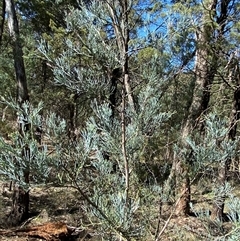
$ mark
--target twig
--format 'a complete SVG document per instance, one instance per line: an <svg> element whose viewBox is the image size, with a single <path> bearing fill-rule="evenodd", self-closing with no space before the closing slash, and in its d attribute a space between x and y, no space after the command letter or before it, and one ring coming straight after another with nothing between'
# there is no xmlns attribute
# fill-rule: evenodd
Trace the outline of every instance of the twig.
<svg viewBox="0 0 240 241"><path fill-rule="evenodd" d="M156 239L155 240L155 241L159 241L160 237L163 233L167 227L172 217L175 210L175 209L174 207L174 211L173 209L169 217L165 223L164 227L162 229L159 233ZM181 197L179 197L179 198L175 204L175 207L176 207L179 202Z"/></svg>
<svg viewBox="0 0 240 241"><path fill-rule="evenodd" d="M20 227L21 228L22 228L28 223L35 218L35 216L31 218L29 218L24 222L23 223Z"/></svg>
<svg viewBox="0 0 240 241"><path fill-rule="evenodd" d="M162 228L157 237L155 240L155 241L159 241L161 236L167 227L174 213L176 208L182 197L185 193L187 190L186 188L181 194L177 201L175 203L174 208L171 213L166 222L165 223L164 227Z"/></svg>

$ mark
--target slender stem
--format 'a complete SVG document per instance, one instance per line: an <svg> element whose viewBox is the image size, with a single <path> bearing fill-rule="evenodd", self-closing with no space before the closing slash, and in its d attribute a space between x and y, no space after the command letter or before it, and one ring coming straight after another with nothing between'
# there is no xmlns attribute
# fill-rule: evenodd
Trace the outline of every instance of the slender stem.
<svg viewBox="0 0 240 241"><path fill-rule="evenodd" d="M122 136L122 153L124 161L125 171L125 192L126 208L127 206L128 195L129 187L129 164L127 156L126 145L126 126L125 111L125 107L126 103L125 98L125 88L123 85L122 94L122 105L121 118Z"/></svg>
<svg viewBox="0 0 240 241"><path fill-rule="evenodd" d="M73 185L69 186L77 190L86 202L90 205L96 210L97 210L102 217L109 225L109 227L125 241L128 239L125 236L124 231L123 233L120 227L116 227L115 223L111 220L108 217L104 211L93 201L91 199L82 189L79 185L78 181L77 181L75 176L73 174L66 166L62 165L61 167L63 171L64 171L69 174L69 176L73 184Z"/></svg>

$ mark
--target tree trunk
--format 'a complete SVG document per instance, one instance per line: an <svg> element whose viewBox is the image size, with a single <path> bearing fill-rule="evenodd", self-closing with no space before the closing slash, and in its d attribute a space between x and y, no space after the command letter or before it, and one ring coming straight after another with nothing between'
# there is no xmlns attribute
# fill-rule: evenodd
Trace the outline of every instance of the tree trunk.
<svg viewBox="0 0 240 241"><path fill-rule="evenodd" d="M2 6L2 10L1 19L2 17L0 28L0 47L2 43L2 38L4 30L5 15L6 5L4 0L3 1Z"/></svg>
<svg viewBox="0 0 240 241"><path fill-rule="evenodd" d="M8 20L8 24L9 32L11 37L13 50L14 60L14 64L16 76L17 88L17 100L20 105L29 100L28 90L27 85L25 70L23 58L23 54L20 37L19 30L18 22L15 9L14 1L12 0L5 0L6 4L6 11Z"/></svg>
<svg viewBox="0 0 240 241"><path fill-rule="evenodd" d="M232 141L235 139L237 127L237 122L240 116L239 110L240 112L240 93L239 84L240 86L238 61L237 56L232 56L229 61L228 68L230 73L229 75L229 79L233 84L235 81L235 87L233 105L232 111L230 117L230 130L228 135L228 139ZM220 48L219 47L223 39L228 18L228 6L231 0L222 0L219 5L220 5L219 17L217 17L217 24L221 27L218 30L218 39L219 43L217 43L219 46L216 48ZM221 195L216 195L214 202L213 209L211 215L211 219L216 220L214 219L223 220L224 207L226 196L224 193ZM226 183L227 179L228 168L232 160L228 159L222 161L220 166L218 170L218 184L220 187L224 187Z"/></svg>
<svg viewBox="0 0 240 241"><path fill-rule="evenodd" d="M240 72L238 68L238 73L237 86L235 87L234 96L234 100L233 107L230 119L230 124L229 139L233 141L236 139L237 129L237 125L238 121L240 118L240 76L239 78ZM230 159L228 164L227 162L228 167L227 170L234 171L232 172L239 171L239 160L237 154L231 161Z"/></svg>
<svg viewBox="0 0 240 241"><path fill-rule="evenodd" d="M186 138L191 135L193 131L197 129L202 132L204 129L204 124L200 125L200 121L201 117L207 110L210 98L210 91L211 87L216 71L216 58L212 51L210 44L213 37L213 26L209 23L211 16L209 16L209 12L214 10L216 7L216 0L212 0L210 4L209 9L204 13L203 18L203 25L201 29L197 31L196 36L197 47L195 59L195 84L190 107L188 111L188 115L182 129L181 136L181 146L184 148L188 148L188 144L186 142ZM184 160L176 156L174 159L175 164L172 166L175 166L176 180L176 194L178 195L179 201L176 206L176 214L178 215L185 216L189 214L190 210L190 188L189 171L190 165L189 161L191 157L190 155L184 158Z"/></svg>
<svg viewBox="0 0 240 241"><path fill-rule="evenodd" d="M20 224L20 223L28 218L28 210L29 196L29 192L27 192L20 187L16 185L15 186L13 191L12 200L12 207L11 212L8 218L8 224L11 226L16 226Z"/></svg>
<svg viewBox="0 0 240 241"><path fill-rule="evenodd" d="M191 195L190 188L190 181L188 173L188 169L186 165L183 161L180 160L176 165L175 170L177 174L176 177L176 191L178 195L179 201L177 201L177 203L175 213L178 216L185 216L189 214L190 212L190 193Z"/></svg>
<svg viewBox="0 0 240 241"><path fill-rule="evenodd" d="M128 103L131 107L133 111L135 111L135 107L133 95L130 83L129 75L128 70L128 64L129 60L128 56L129 34L129 29L128 16L129 12L128 5L129 0L126 0L122 1L117 1L120 3L116 3L114 4L119 4L122 10L121 16L118 16L118 12L114 10L114 5L111 1L107 1L107 5L108 7L116 38L118 48L121 58L122 65L123 69L122 73L124 78L123 82L126 93L128 99ZM127 73L128 77L126 78L125 74L126 75Z"/></svg>
<svg viewBox="0 0 240 241"><path fill-rule="evenodd" d="M237 122L240 118L240 75L239 62L239 58L236 53L236 56L233 56L229 63L227 67L229 70L229 80L231 83L235 83L235 87L233 99L233 105L231 114L230 119L230 124L229 139L234 140L235 140L236 136L237 128Z"/></svg>
<svg viewBox="0 0 240 241"><path fill-rule="evenodd" d="M128 50L129 41L128 12L128 0L124 0L123 2L119 1L122 8L122 11L123 15L121 20L122 32L122 40L121 40L123 49L119 49L119 50L121 54L123 62L122 71L123 69L123 80L122 101L122 115L121 119L122 125L122 153L124 161L125 173L125 200L126 204L125 209L125 217L126 221L128 220L129 206L128 201L129 203L129 179L130 175L129 170L130 169L129 165L129 161L126 148L126 124L127 126L126 119L126 106L125 95L127 95L128 99L128 104L132 107L132 111L134 111L134 105L130 88L129 79L129 68L128 63L129 65Z"/></svg>
<svg viewBox="0 0 240 241"><path fill-rule="evenodd" d="M125 199L126 203L125 208L126 208L125 217L128 221L128 216L129 210L128 212L129 204L128 206L129 198L129 185L130 171L129 160L128 155L126 149L126 127L127 123L126 118L126 109L129 105L131 111L135 112L135 108L132 90L131 89L129 74L129 52L128 54L129 48L129 18L128 20L129 9L130 9L128 5L130 1L126 0L118 1L106 1L109 11L112 23L121 60L122 66L122 92L121 115L121 143L122 153L125 171ZM119 7L119 11L115 10Z"/></svg>
<svg viewBox="0 0 240 241"><path fill-rule="evenodd" d="M9 32L11 39L12 46L13 50L14 64L16 77L17 89L17 101L20 107L26 102L29 101L29 97L28 93L26 76L23 58L23 54L20 37L17 17L15 9L14 0L5 0ZM16 186L14 190L13 201L11 213L10 218L12 224L16 225L18 224L28 217L29 207L29 192L24 190L20 187ZM19 126L19 131L22 136L29 130L29 123L20 123ZM25 165L27 166L24 172L24 179L25 183L29 184L29 165ZM27 149L22 151L24 153L29 153L28 147Z"/></svg>
<svg viewBox="0 0 240 241"><path fill-rule="evenodd" d="M224 206L226 197L224 193L219 193L221 194L217 194L215 198L214 203L213 209L211 213L211 219L214 220L218 220L223 221ZM220 165L218 172L218 183L219 187L223 186L226 184L227 168L226 162L227 161L223 160Z"/></svg>
<svg viewBox="0 0 240 241"><path fill-rule="evenodd" d="M237 124L240 117L240 79L239 60L237 56L234 56L229 62L228 66L229 72L229 81L233 83L235 82L235 88L233 101L232 110L230 116L230 130L228 136L229 141L234 141L236 137L237 129ZM212 209L211 219L213 219L223 220L224 206L226 195L222 195L222 196L217 195L215 198L214 202L213 211ZM232 160L230 159L226 159L228 160L223 160L223 161L220 166L218 172L218 182L219 186L225 186L227 180L227 176Z"/></svg>

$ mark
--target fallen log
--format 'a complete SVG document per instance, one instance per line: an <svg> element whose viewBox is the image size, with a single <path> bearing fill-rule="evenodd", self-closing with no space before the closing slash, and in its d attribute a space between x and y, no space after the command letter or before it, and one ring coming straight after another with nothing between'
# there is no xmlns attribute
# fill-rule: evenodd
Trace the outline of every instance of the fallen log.
<svg viewBox="0 0 240 241"><path fill-rule="evenodd" d="M0 230L0 236L10 237L19 236L39 238L43 239L47 241L63 241L67 240L74 235L75 236L87 236L87 235L86 231L75 227L69 226L62 222L47 222L47 223L31 227L18 228L5 230Z"/></svg>

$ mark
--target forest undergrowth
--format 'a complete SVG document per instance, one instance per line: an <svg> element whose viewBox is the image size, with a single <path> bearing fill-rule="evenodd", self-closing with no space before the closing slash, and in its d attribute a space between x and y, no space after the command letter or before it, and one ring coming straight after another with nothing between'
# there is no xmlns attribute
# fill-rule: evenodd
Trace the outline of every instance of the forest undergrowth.
<svg viewBox="0 0 240 241"><path fill-rule="evenodd" d="M211 180L202 180L200 184L192 185L192 212L190 216L184 217L173 215L175 202L162 203L158 206L150 205L151 210L140 210L146 212L146 217L149 213L154 214L149 219L148 232L148 237L141 237L132 240L143 240L147 241L156 240L165 240L174 241L187 240L191 241L196 240L228 240L227 237L237 228L230 218L227 207L225 210L225 219L221 222L211 220L210 215L210 211L213 200L213 196L211 188ZM30 217L17 228L23 229L30 227L35 227L46 223L57 222L62 222L74 227L82 228L81 234L74 237L75 240L102 240L97 230L94 226L99 224L89 223L84 207L82 199L77 190L69 186L62 186L54 187L50 185L36 185L31 189L30 210ZM13 230L8 225L8 216L11 209L12 201L11 202L12 191L9 191L10 182L1 180L0 184L2 192L0 198L0 230ZM38 237L18 236L10 236L0 235L0 240L16 240L20 241L31 240L44 240ZM238 187L239 181L235 179L235 188L234 192L237 197L240 192ZM157 228L161 236L156 237ZM60 238L54 240L64 240ZM63 239L66 240L72 240L74 239Z"/></svg>

